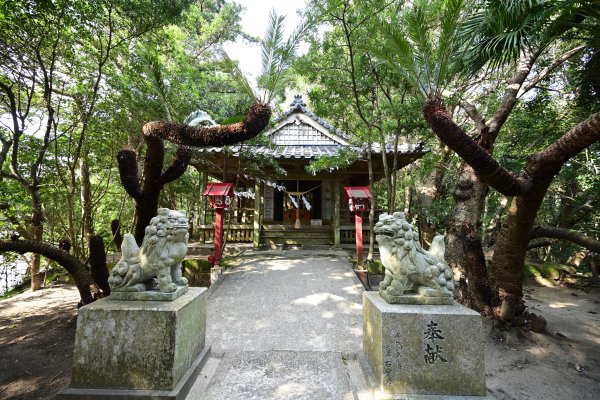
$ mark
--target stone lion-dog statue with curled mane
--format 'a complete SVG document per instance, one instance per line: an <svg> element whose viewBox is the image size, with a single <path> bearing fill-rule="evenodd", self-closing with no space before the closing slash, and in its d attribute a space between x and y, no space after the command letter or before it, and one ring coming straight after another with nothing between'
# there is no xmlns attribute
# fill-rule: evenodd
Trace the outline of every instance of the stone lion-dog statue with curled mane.
<svg viewBox="0 0 600 400"><path fill-rule="evenodd" d="M182 274L182 261L187 253L188 229L188 221L184 211L176 211L165 208L159 208L157 216L153 218L145 230L145 235L140 249L137 245L133 234L125 234L121 247L122 257L112 270L108 281L112 292L141 292L150 290L158 286L159 291L163 293L171 293L176 291L178 287L187 285L188 281Z"/></svg>
<svg viewBox="0 0 600 400"><path fill-rule="evenodd" d="M405 218L404 213L396 212L391 215L385 213L380 216L374 230L378 243L382 263L385 268L385 276L379 287L379 294L390 304L452 304L454 284L452 270L444 260L444 237L439 235L434 238L430 247L429 251L424 251L419 242L419 236L414 227ZM413 292L408 295L404 292Z"/></svg>

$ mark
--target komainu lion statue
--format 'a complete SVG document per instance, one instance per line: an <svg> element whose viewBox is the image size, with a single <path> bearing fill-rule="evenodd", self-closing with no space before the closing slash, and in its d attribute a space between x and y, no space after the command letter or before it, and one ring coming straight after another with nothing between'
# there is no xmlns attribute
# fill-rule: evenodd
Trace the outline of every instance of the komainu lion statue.
<svg viewBox="0 0 600 400"><path fill-rule="evenodd" d="M122 257L112 270L108 280L111 290L115 292L138 292L153 289L157 284L160 291L166 293L175 292L178 286L187 286L187 279L182 276L182 267L181 263L187 252L188 230L188 222L184 211L175 211L164 208L160 208L156 217L152 218L150 225L146 227L145 234L141 248L138 247L132 234L125 234L122 246Z"/></svg>
<svg viewBox="0 0 600 400"><path fill-rule="evenodd" d="M385 277L379 288L379 293L389 303L409 303L414 302L422 304L452 304L454 286L452 270L444 260L444 237L440 235L434 238L429 251L424 251L419 242L419 236L415 229L405 218L404 213L396 212L391 215L385 213L380 216L374 231L378 242L381 260L385 269ZM403 296L405 291L411 291L417 293L421 299L415 299L415 296Z"/></svg>

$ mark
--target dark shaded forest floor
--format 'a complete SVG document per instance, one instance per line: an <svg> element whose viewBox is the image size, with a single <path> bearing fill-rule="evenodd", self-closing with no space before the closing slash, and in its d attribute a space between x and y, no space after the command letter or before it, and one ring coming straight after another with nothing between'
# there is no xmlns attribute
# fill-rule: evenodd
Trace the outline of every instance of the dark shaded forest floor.
<svg viewBox="0 0 600 400"><path fill-rule="evenodd" d="M487 386L494 397L501 400L532 399L597 399L600 389L600 284L572 287L543 287L529 284L525 290L528 305L532 311L542 314L548 321L547 332L543 334L525 333L515 330L507 331L496 329L490 321L485 322L486 336L486 368ZM33 293L27 292L0 302L0 399L50 399L69 383L77 312L78 291L72 286L58 286Z"/></svg>

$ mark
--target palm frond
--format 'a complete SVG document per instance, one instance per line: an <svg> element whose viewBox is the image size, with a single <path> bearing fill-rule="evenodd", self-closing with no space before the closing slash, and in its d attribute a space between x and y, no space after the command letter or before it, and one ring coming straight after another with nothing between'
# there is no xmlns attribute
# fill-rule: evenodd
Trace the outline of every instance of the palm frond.
<svg viewBox="0 0 600 400"><path fill-rule="evenodd" d="M254 89L247 78L240 69L238 63L230 58L225 52L223 55L223 61L226 68L229 72L232 78L236 85L242 92L250 97L254 101L259 101L260 97Z"/></svg>
<svg viewBox="0 0 600 400"><path fill-rule="evenodd" d="M403 76L425 96L428 90L420 79L421 75L418 64L413 45L407 39L405 33L393 25L384 21L380 21L377 25L379 26L379 32L382 36L382 42L388 44L388 47L380 47L370 48L369 50L376 58L390 66Z"/></svg>
<svg viewBox="0 0 600 400"><path fill-rule="evenodd" d="M463 17L464 0L449 0L445 2L440 18L440 33L437 48L436 76L435 87L439 89L444 87L448 79L456 75L461 64L458 60L460 60L458 53L462 43L460 41L460 33L464 18Z"/></svg>
<svg viewBox="0 0 600 400"><path fill-rule="evenodd" d="M265 91L262 101L268 104L289 82L289 77L287 72L295 56L298 45L306 33L315 22L310 19L303 20L286 40L283 39L283 32L285 16L279 16L272 10L269 19L269 25L262 43L261 59L262 63L262 72L258 79L259 86Z"/></svg>
<svg viewBox="0 0 600 400"><path fill-rule="evenodd" d="M163 66L158 56L153 53L146 53L144 56L149 69L150 82L162 101L162 106L166 113L164 117L167 119L172 120L174 114L175 114L169 98L169 89L166 83L163 73Z"/></svg>
<svg viewBox="0 0 600 400"><path fill-rule="evenodd" d="M521 51L535 43L541 43L548 32L549 16L554 3L542 0L509 0L505 1L482 1L482 6L474 11L465 22L461 35L466 45L463 55L468 63L470 73L475 73L486 65L491 69L497 69L501 66L516 62L520 55Z"/></svg>
<svg viewBox="0 0 600 400"><path fill-rule="evenodd" d="M279 16L272 10L269 16L269 25L262 41L261 52L261 57L262 67L261 76L267 76L269 77L273 75L278 65L277 60L280 50L283 45L283 32L285 16Z"/></svg>
<svg viewBox="0 0 600 400"><path fill-rule="evenodd" d="M403 8L398 20L393 24L382 21L377 24L383 41L389 47L372 50L368 49L379 59L394 67L401 74L424 96L441 94L445 85L455 73L460 63L456 56L460 45L460 37L459 33L463 22L464 0L441 0L441 13L428 14L427 9L421 6L421 2L415 2L412 6Z"/></svg>
<svg viewBox="0 0 600 400"><path fill-rule="evenodd" d="M294 58L298 45L303 37L315 21L310 19L303 20L288 38L284 40L284 28L285 16L279 16L272 10L269 16L269 23L262 41L261 50L261 72L257 79L257 91L240 69L238 63L229 58L227 54L223 54L223 60L225 65L239 89L255 101L268 104L277 96L282 93L291 80L288 71Z"/></svg>
<svg viewBox="0 0 600 400"><path fill-rule="evenodd" d="M416 3L405 15L404 19L406 32L411 43L415 49L414 54L414 58L420 67L418 69L421 74L421 81L425 87L426 91L430 92L433 86L432 77L432 73L434 66L434 58L431 34L424 9Z"/></svg>

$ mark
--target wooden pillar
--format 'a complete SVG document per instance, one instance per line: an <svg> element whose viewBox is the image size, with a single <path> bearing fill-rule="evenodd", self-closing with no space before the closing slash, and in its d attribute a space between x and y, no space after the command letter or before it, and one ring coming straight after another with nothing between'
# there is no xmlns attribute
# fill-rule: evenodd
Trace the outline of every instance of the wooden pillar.
<svg viewBox="0 0 600 400"><path fill-rule="evenodd" d="M260 245L261 223L261 218L262 214L261 210L262 200L262 192L261 183L257 181L255 185L255 197L254 206L253 229L254 227L253 234L253 247L257 249Z"/></svg>
<svg viewBox="0 0 600 400"><path fill-rule="evenodd" d="M336 177L332 182L333 186L333 226L334 242L334 246L338 247L341 245L340 234L340 216L341 190L340 179Z"/></svg>

